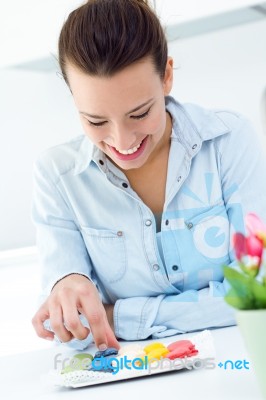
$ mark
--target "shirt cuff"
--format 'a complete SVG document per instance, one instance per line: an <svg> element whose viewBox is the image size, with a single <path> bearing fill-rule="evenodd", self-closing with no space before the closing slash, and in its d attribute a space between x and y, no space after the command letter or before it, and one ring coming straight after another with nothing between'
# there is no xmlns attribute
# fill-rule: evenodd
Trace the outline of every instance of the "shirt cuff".
<svg viewBox="0 0 266 400"><path fill-rule="evenodd" d="M157 297L136 297L117 300L114 307L113 320L114 318L114 329L116 337L126 340L140 340L145 339L150 336L156 331L161 329L163 327L153 327L153 324L156 318L159 307L161 302L165 296L161 295Z"/></svg>
<svg viewBox="0 0 266 400"><path fill-rule="evenodd" d="M50 291L51 292L56 285L58 283L62 280L68 276L73 275L80 275L85 277L89 280L95 285L95 284L91 278L87 275L83 273L77 272L70 272L72 273L68 273L62 276L58 279L57 279L55 283L53 283L51 288Z"/></svg>

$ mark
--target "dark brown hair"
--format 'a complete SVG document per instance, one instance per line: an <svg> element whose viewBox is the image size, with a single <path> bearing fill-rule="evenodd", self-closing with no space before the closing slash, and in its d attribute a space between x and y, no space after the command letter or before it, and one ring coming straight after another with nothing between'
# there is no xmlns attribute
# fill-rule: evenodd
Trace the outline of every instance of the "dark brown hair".
<svg viewBox="0 0 266 400"><path fill-rule="evenodd" d="M96 76L111 76L125 67L145 57L150 56L154 64L155 70L163 79L167 60L167 42L163 29L157 16L149 6L147 1L141 0L89 0L83 5L71 12L63 26L60 34L58 46L59 54L59 63L64 79L68 84L66 69L67 61L84 72Z"/></svg>

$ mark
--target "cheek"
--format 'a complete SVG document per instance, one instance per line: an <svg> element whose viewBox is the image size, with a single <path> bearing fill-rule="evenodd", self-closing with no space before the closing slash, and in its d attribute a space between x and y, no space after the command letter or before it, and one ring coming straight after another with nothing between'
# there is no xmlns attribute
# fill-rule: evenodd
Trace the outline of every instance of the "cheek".
<svg viewBox="0 0 266 400"><path fill-rule="evenodd" d="M159 113L157 114L150 120L149 125L149 130L151 134L163 134L166 124L166 114L164 110L162 113Z"/></svg>
<svg viewBox="0 0 266 400"><path fill-rule="evenodd" d="M82 120L82 124L85 135L95 144L97 144L103 140L106 136L106 133L105 135L102 129L100 129L94 128L90 126L89 125L87 122L83 122Z"/></svg>

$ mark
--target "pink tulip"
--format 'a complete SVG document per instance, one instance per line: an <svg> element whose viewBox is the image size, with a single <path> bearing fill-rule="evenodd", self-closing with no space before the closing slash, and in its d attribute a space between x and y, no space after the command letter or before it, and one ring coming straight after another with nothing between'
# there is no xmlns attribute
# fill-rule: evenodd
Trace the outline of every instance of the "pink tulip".
<svg viewBox="0 0 266 400"><path fill-rule="evenodd" d="M248 230L251 235L255 236L260 240L263 242L264 247L266 247L266 226L255 213L250 213L246 215L245 219L245 223Z"/></svg>
<svg viewBox="0 0 266 400"><path fill-rule="evenodd" d="M239 261L241 260L243 256L247 255L247 248L246 237L241 233L235 233L233 236L233 246L235 251L236 257Z"/></svg>
<svg viewBox="0 0 266 400"><path fill-rule="evenodd" d="M260 266L262 262L263 249L263 245L262 241L255 236L251 234L249 237L245 237L242 233L236 233L233 237L233 244L236 256L242 269L249 273L249 271L252 275L256 276L259 270Z"/></svg>
<svg viewBox="0 0 266 400"><path fill-rule="evenodd" d="M263 251L263 245L261 241L255 236L250 236L246 238L247 255L254 257L258 257L259 259L259 266L261 263Z"/></svg>

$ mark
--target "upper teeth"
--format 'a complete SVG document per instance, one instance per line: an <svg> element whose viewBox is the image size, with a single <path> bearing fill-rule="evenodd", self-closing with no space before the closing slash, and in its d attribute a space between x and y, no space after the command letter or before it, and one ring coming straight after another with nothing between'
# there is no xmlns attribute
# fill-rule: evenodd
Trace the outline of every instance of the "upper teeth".
<svg viewBox="0 0 266 400"><path fill-rule="evenodd" d="M141 143L134 147L130 149L126 150L120 150L116 148L117 151L122 154L132 154L136 152L140 146L142 142Z"/></svg>

